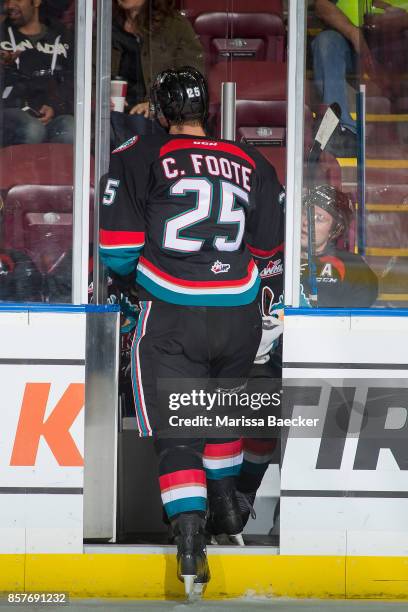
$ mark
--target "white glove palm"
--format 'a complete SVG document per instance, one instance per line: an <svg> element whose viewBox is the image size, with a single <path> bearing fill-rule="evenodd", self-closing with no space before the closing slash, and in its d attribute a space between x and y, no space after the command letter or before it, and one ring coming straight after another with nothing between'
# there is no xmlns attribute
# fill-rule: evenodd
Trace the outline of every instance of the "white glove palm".
<svg viewBox="0 0 408 612"><path fill-rule="evenodd" d="M263 364L268 362L270 358L270 353L274 344L283 332L283 308L281 304L273 306L274 295L272 290L268 287L264 287L262 291L262 337L256 356L254 363L259 364Z"/></svg>

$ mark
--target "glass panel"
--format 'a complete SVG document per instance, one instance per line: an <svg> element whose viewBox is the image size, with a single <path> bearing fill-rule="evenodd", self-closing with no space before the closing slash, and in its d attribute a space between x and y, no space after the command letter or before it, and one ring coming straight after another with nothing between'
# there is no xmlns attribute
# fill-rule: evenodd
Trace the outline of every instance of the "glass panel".
<svg viewBox="0 0 408 612"><path fill-rule="evenodd" d="M408 172L406 148L408 141L408 37L408 2L404 0L387 0L387 2L372 2L376 6L365 19L364 33L373 61L373 69L369 80L365 79L367 87L365 200L364 231L365 240L364 247L367 260L379 278L379 295L377 305L384 307L408 307L408 253L407 249L408 225L408 191L407 184Z"/></svg>
<svg viewBox="0 0 408 612"><path fill-rule="evenodd" d="M203 72L205 68L205 59L202 47L192 27L191 20L195 14L195 3L187 4L182 15L174 6L174 2L164 2L158 3L151 0L138 0L122 2L114 0L112 5L113 11L112 50L112 78L114 82L112 88L111 109L112 147L118 146L135 134L157 133L161 129L157 122L149 118L149 98L151 85L155 76L165 69L191 65Z"/></svg>
<svg viewBox="0 0 408 612"><path fill-rule="evenodd" d="M74 38L75 4L72 0L49 0L37 7L29 0L5 0L0 33L1 62L3 67L1 89L2 94L1 115L0 187L2 200L0 250L0 301L71 302L74 106Z"/></svg>
<svg viewBox="0 0 408 612"><path fill-rule="evenodd" d="M405 146L407 133L406 99L408 3L403 1L374 2L363 0L355 3L343 1L317 0L308 10L307 102L313 114L305 126L305 141L312 135L317 135L305 152L305 195L302 228L302 246L301 299L302 305L326 307L395 307L408 305L406 262L406 236L408 231ZM326 110L334 103L332 110L339 114L340 122L337 126L334 113L331 123ZM323 143L318 129L323 123ZM312 189L317 185L325 185L320 189Z"/></svg>

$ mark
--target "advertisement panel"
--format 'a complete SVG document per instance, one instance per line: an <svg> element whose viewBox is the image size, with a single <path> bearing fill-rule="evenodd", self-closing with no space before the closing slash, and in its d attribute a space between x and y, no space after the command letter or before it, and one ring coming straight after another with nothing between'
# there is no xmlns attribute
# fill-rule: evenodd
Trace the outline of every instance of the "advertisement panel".
<svg viewBox="0 0 408 612"><path fill-rule="evenodd" d="M85 313L58 312L54 310L48 313L0 312L0 326L7 318L7 324L4 328L12 342L3 342L0 351L0 385L2 392L0 443L0 554L82 552L83 536L83 489L85 374Z"/></svg>
<svg viewBox="0 0 408 612"><path fill-rule="evenodd" d="M405 556L408 551L408 366L405 362L408 336L408 319L403 317L352 317L346 313L341 316L287 316L285 323L284 366L284 388L295 397L287 406L293 415L319 419L319 429L311 433L289 432L283 451L281 491L281 554Z"/></svg>

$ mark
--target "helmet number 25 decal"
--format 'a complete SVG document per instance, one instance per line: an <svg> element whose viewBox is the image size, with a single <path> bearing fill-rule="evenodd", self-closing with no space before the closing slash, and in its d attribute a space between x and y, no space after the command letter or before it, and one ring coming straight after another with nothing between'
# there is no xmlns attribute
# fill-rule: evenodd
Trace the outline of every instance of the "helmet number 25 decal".
<svg viewBox="0 0 408 612"><path fill-rule="evenodd" d="M163 247L172 250L184 252L197 252L203 247L205 239L180 236L180 232L186 230L190 227L204 221L210 217L213 203L213 184L205 178L200 179L194 178L183 178L172 185L169 193L173 196L185 197L187 193L196 193L196 204L194 208L180 214L166 221L164 232ZM232 183L220 181L220 197L219 212L217 221L218 225L237 225L237 232L235 238L230 240L225 234L214 237L214 249L221 251L233 251L238 250L241 244L245 227L245 215L242 205L248 205L249 198L246 192ZM242 201L241 205L235 206L237 200Z"/></svg>

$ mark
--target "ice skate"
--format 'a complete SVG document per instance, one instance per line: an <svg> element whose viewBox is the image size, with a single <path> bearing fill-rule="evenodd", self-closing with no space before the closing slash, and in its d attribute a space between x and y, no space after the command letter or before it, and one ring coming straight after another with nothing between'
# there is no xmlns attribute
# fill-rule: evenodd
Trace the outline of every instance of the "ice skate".
<svg viewBox="0 0 408 612"><path fill-rule="evenodd" d="M177 575L180 581L184 583L186 598L190 601L201 597L210 578L210 573L206 553L205 523L205 519L198 514L194 513L182 513L175 519L171 521L177 547Z"/></svg>
<svg viewBox="0 0 408 612"><path fill-rule="evenodd" d="M256 518L256 513L254 509L254 504L256 495L256 491L244 492L237 490L236 495L239 507L241 514L243 525L245 527L250 517L255 520Z"/></svg>
<svg viewBox="0 0 408 612"><path fill-rule="evenodd" d="M207 486L209 505L209 517L207 525L208 530L212 536L212 543L225 544L232 544L240 546L245 546L242 535L243 527L244 527L236 494L235 483L234 478L224 478L220 480L207 480Z"/></svg>

